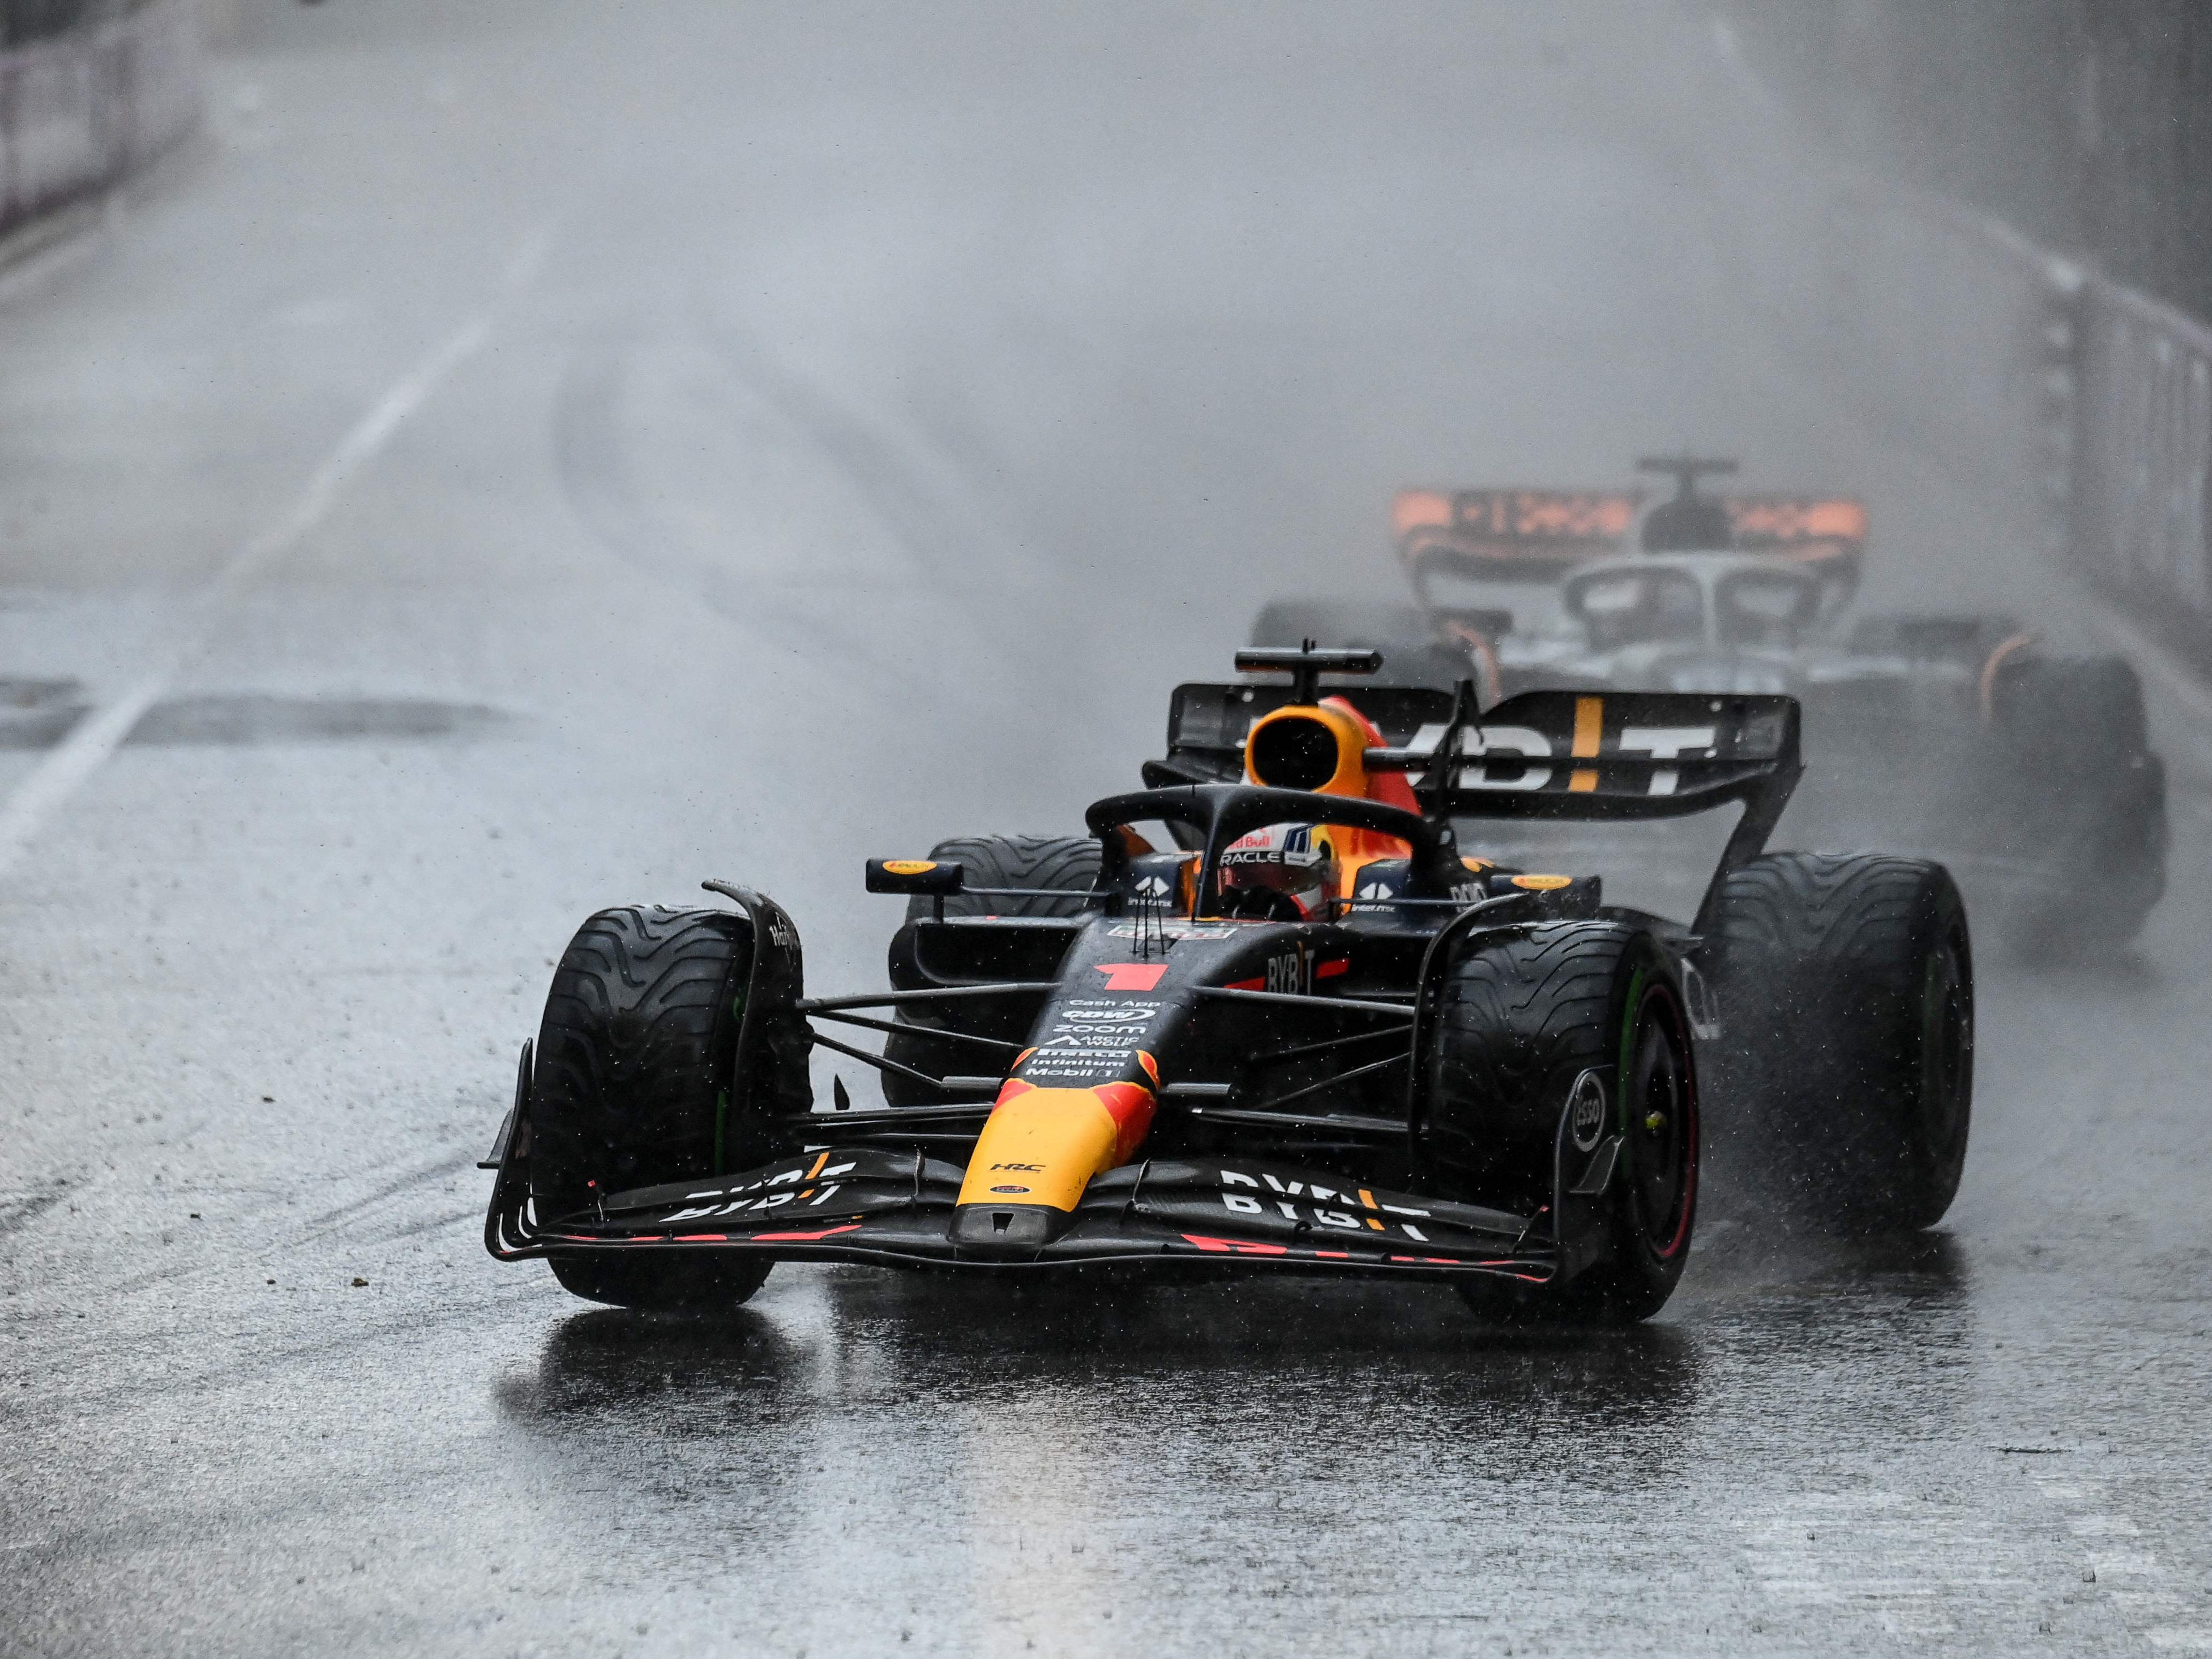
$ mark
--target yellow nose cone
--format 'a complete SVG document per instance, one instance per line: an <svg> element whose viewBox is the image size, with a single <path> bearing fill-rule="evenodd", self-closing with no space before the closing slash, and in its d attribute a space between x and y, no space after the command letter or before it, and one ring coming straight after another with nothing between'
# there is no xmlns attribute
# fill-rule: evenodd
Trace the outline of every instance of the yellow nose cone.
<svg viewBox="0 0 2212 1659"><path fill-rule="evenodd" d="M970 1161L958 1201L961 1205L1013 1203L1073 1210L1092 1176L1115 1165L1121 1128L1106 1104L1092 1089L1032 1089L998 1106L987 1121Z"/></svg>

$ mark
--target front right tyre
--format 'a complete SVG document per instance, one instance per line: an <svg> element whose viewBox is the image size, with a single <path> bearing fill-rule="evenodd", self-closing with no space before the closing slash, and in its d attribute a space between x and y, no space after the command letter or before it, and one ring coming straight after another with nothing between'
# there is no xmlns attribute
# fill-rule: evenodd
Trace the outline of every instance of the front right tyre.
<svg viewBox="0 0 2212 1659"><path fill-rule="evenodd" d="M1480 937L1449 967L1437 1000L1437 1032L1430 1050L1426 1143L1449 1177L1470 1191L1539 1214L1556 1205L1564 1115L1593 1079L1606 1106L1567 1153L1578 1176L1609 1134L1620 1142L1603 1199L1607 1244L1601 1258L1563 1285L1524 1290L1501 1281L1462 1280L1462 1293L1478 1313L1514 1320L1626 1324L1656 1315L1672 1294L1686 1266L1695 1224L1701 1155L1698 1080L1684 989L1675 962L1648 932L1613 921L1569 921L1518 927Z"/></svg>
<svg viewBox="0 0 2212 1659"><path fill-rule="evenodd" d="M966 889L943 902L947 917L975 915L1060 918L1080 916L1086 908L1085 896L1096 884L1102 858L1100 842L1091 836L990 836L955 837L938 842L928 854L932 860L957 860L964 866ZM931 1034L949 1029L969 1030L988 1021L991 1012L971 1006L961 1012L959 1025L944 1013L902 1006L894 1018L900 1030L886 1036L883 1057L931 1077L974 1067L972 1046ZM885 1103L893 1107L939 1105L945 1100L945 1092L895 1071L879 1074ZM908 903L908 926L933 915L934 902L918 896ZM1010 1026L981 1033L1012 1042L1024 1035L1025 1029ZM895 942L892 952L895 982L900 951Z"/></svg>

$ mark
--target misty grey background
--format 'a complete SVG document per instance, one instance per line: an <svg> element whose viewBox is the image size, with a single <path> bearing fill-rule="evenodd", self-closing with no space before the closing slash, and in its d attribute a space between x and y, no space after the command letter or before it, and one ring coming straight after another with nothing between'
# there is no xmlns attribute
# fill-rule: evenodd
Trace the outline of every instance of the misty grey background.
<svg viewBox="0 0 2212 1659"><path fill-rule="evenodd" d="M1906 1247L1779 1243L1711 1207L1683 1292L1655 1327L1613 1337L1514 1338L1473 1326L1449 1292L1268 1285L1167 1291L1083 1317L850 1269L781 1268L746 1311L705 1328L592 1310L480 1251L481 1155L562 942L591 908L737 877L775 892L800 919L814 985L873 983L892 914L857 891L857 862L965 830L1062 828L1153 751L1172 681L1219 672L1261 594L1389 583L1388 495L1412 479L1604 482L1659 444L1742 453L1753 484L1852 489L1875 504L1878 599L2003 605L2096 636L2098 617L2052 569L2039 531L1823 366L1829 345L1740 216L1802 161L1698 9L1662 3L899 7L334 0L257 11L214 64L205 133L132 194L93 256L0 308L0 670L113 697L174 645L212 577L289 514L350 428L472 319L488 329L294 545L230 594L156 724L95 775L0 878L1 1649L9 1652L1248 1653L2142 1652L2212 1645L2204 1383L2207 755L2198 692L2154 675L2154 730L2173 767L2176 890L2118 969L1985 961L1975 1149L1947 1227ZM38 762L0 750L0 789Z"/></svg>

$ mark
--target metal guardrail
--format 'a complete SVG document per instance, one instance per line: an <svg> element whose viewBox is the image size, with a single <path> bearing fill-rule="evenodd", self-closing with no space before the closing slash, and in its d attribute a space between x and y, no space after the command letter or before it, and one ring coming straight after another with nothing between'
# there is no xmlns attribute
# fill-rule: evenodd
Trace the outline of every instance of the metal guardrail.
<svg viewBox="0 0 2212 1659"><path fill-rule="evenodd" d="M2076 315L2074 482L2068 540L2071 555L2085 572L2208 670L2212 668L2212 540L2208 540L2207 493L2212 483L2212 326L2100 277L2083 284Z"/></svg>
<svg viewBox="0 0 2212 1659"><path fill-rule="evenodd" d="M1942 461L2027 537L2035 537L2210 678L2212 671L2212 325L2033 243L1997 219L1891 179L1786 158L1778 144L1765 167L1747 167L1728 200L1730 224L1764 303L1784 314L1784 337L1817 343L1809 368L1826 384Z"/></svg>
<svg viewBox="0 0 2212 1659"><path fill-rule="evenodd" d="M1838 187L1853 244L1832 271L1836 323L1885 359L1882 389L1953 464L2027 507L2071 566L2212 675L2212 325L2037 246L1997 221L1917 193L1858 180Z"/></svg>
<svg viewBox="0 0 2212 1659"><path fill-rule="evenodd" d="M2195 83L2212 36L2212 9L2153 0L1943 7L1893 0L1839 8L1823 0L1723 0L1722 62L1762 89L1744 100L1738 163L1717 180L1759 305L1785 315L1778 338L1815 341L1814 372L1885 426L1904 432L2030 537L2040 534L2074 568L2212 677L2212 325L2105 273L2094 260L2183 296L2212 294L2200 247L2212 200L2197 185L2212 131ZM1969 193L2091 253L2081 261L2063 257L1952 193Z"/></svg>
<svg viewBox="0 0 2212 1659"><path fill-rule="evenodd" d="M125 178L176 143L198 119L201 94L201 39L196 0L155 0L127 15L0 52L0 233Z"/></svg>

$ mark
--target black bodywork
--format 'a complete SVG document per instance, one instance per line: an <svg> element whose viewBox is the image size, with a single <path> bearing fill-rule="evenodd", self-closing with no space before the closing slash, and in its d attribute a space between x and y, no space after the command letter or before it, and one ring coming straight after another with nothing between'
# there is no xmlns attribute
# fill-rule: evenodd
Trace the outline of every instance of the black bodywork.
<svg viewBox="0 0 2212 1659"><path fill-rule="evenodd" d="M1681 924L1606 905L1597 876L1537 877L1463 858L1453 823L1484 819L1637 820L1741 807L1711 890L1760 848L1800 774L1797 706L1788 697L1532 693L1477 715L1472 690L1316 685L1310 669L1294 685L1194 684L1176 692L1166 757L1146 767L1148 789L1097 801L1085 815L1103 857L1079 916L915 916L893 940L890 991L825 998L805 995L798 931L779 906L744 888L708 884L736 902L753 939L731 1074L732 1111L750 1113L769 1154L739 1171L608 1194L577 1214L535 1216L528 1201L530 1055L526 1048L515 1104L487 1166L500 1170L485 1228L495 1256L702 1250L920 1267L1269 1267L1328 1273L1500 1277L1534 1285L1567 1279L1603 1252L1624 1125L1577 1123L1567 1102L1547 1103L1539 1157L1514 1170L1473 1171L1437 1155L1431 1059L1435 987L1454 952L1490 933L1571 918L1620 919L1647 928L1680 969L1693 1030L1713 1030L1695 918ZM997 1237L959 1201L970 1152L1008 1079L1063 1088L1139 1088L1151 1100L1141 1155L1091 1180L1064 1220ZM1212 914L1222 849L1246 829L1296 819L1346 825L1404 840L1412 856L1367 865L1352 896L1311 921L1224 921ZM1365 799L1243 785L1237 739L1261 713L1334 692L1350 696L1386 739L1365 762L1411 776L1420 813ZM927 1082L939 1103L877 1110L806 1106L804 1055L814 1045ZM952 1062L926 1073L847 1042L856 1027L897 1034L925 1018ZM957 884L925 872L902 884L872 865L870 885L940 897ZM1198 858L1194 893L1185 850L1155 850L1125 827L1152 823Z"/></svg>

